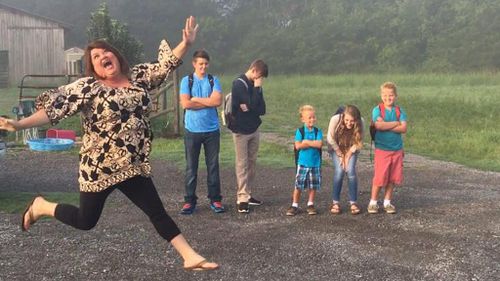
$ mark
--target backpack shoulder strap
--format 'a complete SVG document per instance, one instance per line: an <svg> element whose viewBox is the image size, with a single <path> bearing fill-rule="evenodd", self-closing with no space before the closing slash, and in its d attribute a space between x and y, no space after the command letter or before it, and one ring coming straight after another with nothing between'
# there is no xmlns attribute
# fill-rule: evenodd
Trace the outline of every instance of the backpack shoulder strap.
<svg viewBox="0 0 500 281"><path fill-rule="evenodd" d="M312 127L314 128L315 136L315 140L317 140L317 138L319 130L317 127ZM320 164L321 166L322 158L321 156L322 152L322 148L317 148L317 150L320 156Z"/></svg>
<svg viewBox="0 0 500 281"><path fill-rule="evenodd" d="M188 84L190 92L190 93L192 92L192 88L194 83L194 73L192 73L188 75ZM211 89L213 92L214 82L214 77L210 74L207 75Z"/></svg>
<svg viewBox="0 0 500 281"><path fill-rule="evenodd" d="M401 110L399 106L396 105L395 107L397 120L399 121L400 119L401 114Z"/></svg>
<svg viewBox="0 0 500 281"><path fill-rule="evenodd" d="M248 92L248 88L249 88L247 83L244 79L240 78L237 78L237 80L241 81L244 85Z"/></svg>
<svg viewBox="0 0 500 281"><path fill-rule="evenodd" d="M298 129L301 135L301 136L302 141L305 137L305 127L303 126L299 128ZM316 140L319 130L317 127L313 127L314 132L315 136L315 138Z"/></svg>
<svg viewBox="0 0 500 281"><path fill-rule="evenodd" d="M194 81L194 73L192 73L188 75L188 83L190 94L192 93L192 89Z"/></svg>
<svg viewBox="0 0 500 281"><path fill-rule="evenodd" d="M296 168L298 165L299 151L295 146L294 144L294 152L295 164ZM304 126L302 126L297 129L301 135L301 139L303 140L304 139L305 131Z"/></svg>
<svg viewBox="0 0 500 281"><path fill-rule="evenodd" d="M334 131L336 133L340 126L343 121L344 114L342 113L337 115L339 115L338 123L337 123L335 128Z"/></svg>
<svg viewBox="0 0 500 281"><path fill-rule="evenodd" d="M302 127L298 128L299 131L301 135L301 139L303 140L305 136L305 129L303 125Z"/></svg>
<svg viewBox="0 0 500 281"><path fill-rule="evenodd" d="M211 87L212 92L213 91L214 85L214 77L210 74L206 75L208 76L209 83Z"/></svg>
<svg viewBox="0 0 500 281"><path fill-rule="evenodd" d="M380 111L380 115L383 120L385 119L385 107L383 103L380 103L378 106Z"/></svg>
<svg viewBox="0 0 500 281"><path fill-rule="evenodd" d="M383 120L384 118L385 120L385 108L382 102L381 104L380 102L379 106L380 114ZM398 121L399 121L401 114L401 110L399 106L395 105L394 106L396 113L396 117Z"/></svg>

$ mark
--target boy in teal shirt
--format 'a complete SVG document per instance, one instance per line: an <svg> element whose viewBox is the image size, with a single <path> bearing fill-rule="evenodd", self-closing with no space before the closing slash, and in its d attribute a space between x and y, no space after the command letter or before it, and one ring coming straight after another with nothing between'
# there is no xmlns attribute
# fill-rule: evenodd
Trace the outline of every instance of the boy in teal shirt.
<svg viewBox="0 0 500 281"><path fill-rule="evenodd" d="M391 82L387 82L381 85L381 96L382 102L372 110L372 121L376 129L375 138L374 175L372 182L371 199L368 208L368 213L373 214L378 213L378 205L377 200L380 189L385 186L384 201L383 205L386 213L391 214L396 213L396 207L391 203L394 187L396 185L401 185L403 180L403 155L404 157L402 134L407 132L407 117L405 111L395 104L397 97L397 89L395 84Z"/></svg>
<svg viewBox="0 0 500 281"><path fill-rule="evenodd" d="M320 190L321 184L321 161L322 135L322 130L313 126L316 122L315 111L313 107L309 105L304 105L299 109L301 120L303 123L303 128L296 129L295 142L295 148L298 152L297 166L297 170L294 189L292 206L287 210L286 215L293 216L298 213L298 204L300 200L301 192L308 188L309 194L307 206L307 214L312 215L317 214L314 204L315 192Z"/></svg>

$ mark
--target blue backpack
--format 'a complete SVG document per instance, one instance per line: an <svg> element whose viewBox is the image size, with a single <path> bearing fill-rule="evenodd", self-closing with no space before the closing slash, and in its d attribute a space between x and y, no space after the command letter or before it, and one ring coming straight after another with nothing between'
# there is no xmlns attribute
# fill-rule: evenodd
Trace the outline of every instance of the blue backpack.
<svg viewBox="0 0 500 281"><path fill-rule="evenodd" d="M296 149L294 144L295 167L296 166L297 168L298 164L299 150ZM301 135L301 140L304 140L305 134L305 130L304 126L302 126L299 128L298 129ZM314 132L315 136L315 139L317 139L318 131L320 130L316 127L313 127ZM320 156L320 164L321 166L322 154L322 150L321 148L317 148L318 151Z"/></svg>

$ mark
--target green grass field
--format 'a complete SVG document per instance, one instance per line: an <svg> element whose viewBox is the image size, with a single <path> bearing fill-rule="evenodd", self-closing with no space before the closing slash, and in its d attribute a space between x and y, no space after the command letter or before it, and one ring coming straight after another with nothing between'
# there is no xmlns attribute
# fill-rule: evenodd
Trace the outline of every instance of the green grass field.
<svg viewBox="0 0 500 281"><path fill-rule="evenodd" d="M494 118L500 114L500 77L494 74L483 73L475 74L355 75L317 76L271 76L264 84L267 112L263 120L262 131L276 133L283 137L292 139L295 128L299 126L298 109L300 105L310 104L316 107L318 122L318 126L326 132L330 117L340 104L353 104L359 107L366 121L370 120L371 110L379 101L379 86L385 81L394 81L398 86L398 102L408 113L408 132L404 138L406 151L436 159L455 162L483 170L500 171L500 146L497 145L500 140L500 123ZM283 145L262 141L259 153L258 164L276 167L293 167L293 153ZM163 159L176 163L180 168L184 167L184 151L182 138L170 139L158 138L154 139L152 158ZM0 210L7 212L19 212L32 195L27 193L10 193L0 192ZM234 162L234 150L230 133L225 128L222 133L220 161L222 166L231 167ZM0 89L0 115L6 114L12 116L11 109L18 101L18 90L13 89ZM156 136L163 135L171 126L164 126L173 119L170 117L162 117L152 122ZM80 130L78 117L73 117L56 125L60 128ZM43 195L76 203L78 193L59 194L61 193ZM229 91L233 76L225 76L220 78L225 92ZM369 142L369 136L365 136L365 142ZM12 133L8 139L14 139ZM75 149L68 153L76 153Z"/></svg>
<svg viewBox="0 0 500 281"><path fill-rule="evenodd" d="M370 120L372 108L380 102L379 87L384 81L394 81L398 86L398 103L408 113L408 132L404 138L406 151L438 159L460 163L468 166L485 170L500 171L500 148L497 144L500 139L500 124L495 118L500 110L500 76L483 72L480 74L431 74L399 75L349 75L327 76L271 76L264 85L268 114L264 117L263 131L276 132L283 136L292 137L294 129L299 126L298 109L301 104L310 104L316 107L319 127L326 131L330 117L340 104L353 104L359 107L366 121ZM225 88L229 88L230 80L223 79ZM365 136L365 142L369 142L369 136Z"/></svg>
<svg viewBox="0 0 500 281"><path fill-rule="evenodd" d="M0 210L5 212L12 213L21 213L24 209L27 204L32 200L36 193L22 192L0 192ZM72 193L66 192L51 192L49 193L43 193L44 197L48 200L55 202L63 202L69 204L78 205L79 201L79 193L77 192Z"/></svg>
<svg viewBox="0 0 500 281"><path fill-rule="evenodd" d="M500 76L489 73L476 74L416 74L378 75L374 74L321 76L269 76L264 85L267 110L262 127L262 132L273 132L291 139L295 128L300 125L297 112L300 105L310 104L316 107L319 127L326 132L330 116L340 104L353 104L358 106L366 120L370 120L371 110L379 101L379 86L385 81L392 81L397 84L399 93L398 102L408 113L408 132L405 137L405 147L406 151L438 159L455 162L485 170L500 171L500 147L496 145L500 138L500 123L495 121L494 116L498 116L500 106ZM183 166L183 148L181 139L155 139L153 157L171 160ZM291 159L284 148L279 145L264 142L259 157L260 163L281 166L292 166ZM12 106L17 102L18 89L0 89L0 114L10 114ZM223 133L221 148L221 165L232 165L234 159L231 139L229 133ZM162 120L153 121L156 136L163 135L167 120L164 116ZM79 128L79 119L75 117L58 124L60 128ZM225 92L229 91L233 76L222 76L221 81Z"/></svg>

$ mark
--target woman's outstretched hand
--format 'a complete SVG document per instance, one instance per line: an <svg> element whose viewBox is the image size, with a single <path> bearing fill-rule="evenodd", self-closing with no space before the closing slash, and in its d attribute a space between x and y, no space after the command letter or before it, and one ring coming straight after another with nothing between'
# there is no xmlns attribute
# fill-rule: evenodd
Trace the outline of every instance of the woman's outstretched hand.
<svg viewBox="0 0 500 281"><path fill-rule="evenodd" d="M184 27L183 32L183 40L187 45L191 45L195 40L196 36L199 26L196 22L196 21L195 17L191 16L186 19L185 29Z"/></svg>
<svg viewBox="0 0 500 281"><path fill-rule="evenodd" d="M17 122L16 120L8 119L9 118L0 117L0 130L5 130L13 132L14 131L18 130Z"/></svg>

